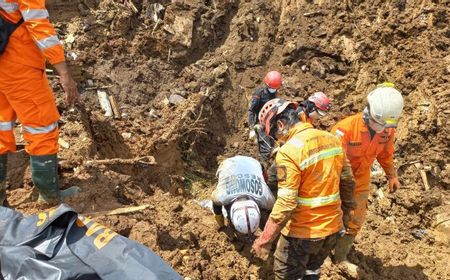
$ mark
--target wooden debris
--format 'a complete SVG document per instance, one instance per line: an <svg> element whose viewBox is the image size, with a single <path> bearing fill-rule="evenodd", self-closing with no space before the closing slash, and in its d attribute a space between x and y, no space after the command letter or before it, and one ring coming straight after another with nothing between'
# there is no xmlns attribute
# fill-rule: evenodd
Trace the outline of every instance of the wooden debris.
<svg viewBox="0 0 450 280"><path fill-rule="evenodd" d="M100 86L90 87L86 87L85 90L93 90L106 89L111 88L114 86L112 85L109 85L105 86Z"/></svg>
<svg viewBox="0 0 450 280"><path fill-rule="evenodd" d="M102 211L84 214L82 215L87 216L107 216L125 214L132 213L144 210L150 207L150 205L146 204L145 205L130 207L118 208L113 210L107 211Z"/></svg>
<svg viewBox="0 0 450 280"><path fill-rule="evenodd" d="M323 13L323 11L319 10L318 11L308 12L309 13L304 13L303 16L308 17L313 17L318 15L322 15Z"/></svg>
<svg viewBox="0 0 450 280"><path fill-rule="evenodd" d="M70 144L63 139L61 138L58 139L58 144L65 149L69 149L70 148Z"/></svg>
<svg viewBox="0 0 450 280"><path fill-rule="evenodd" d="M427 192L430 188L427 177L426 172L425 170L420 170L420 174L423 182L424 184L425 189Z"/></svg>
<svg viewBox="0 0 450 280"><path fill-rule="evenodd" d="M134 13L138 13L138 10L134 4L131 0L128 0L127 3L130 8L131 8Z"/></svg>
<svg viewBox="0 0 450 280"><path fill-rule="evenodd" d="M130 159L117 158L98 160L89 160L84 162L84 165L88 167L98 166L103 165L114 165L118 164L127 165L141 164L148 165L155 165L157 164L155 158L152 156L141 156L143 157L139 157Z"/></svg>
<svg viewBox="0 0 450 280"><path fill-rule="evenodd" d="M122 118L121 117L121 115L119 107L114 96L112 95L109 96L109 101L115 118L118 119Z"/></svg>

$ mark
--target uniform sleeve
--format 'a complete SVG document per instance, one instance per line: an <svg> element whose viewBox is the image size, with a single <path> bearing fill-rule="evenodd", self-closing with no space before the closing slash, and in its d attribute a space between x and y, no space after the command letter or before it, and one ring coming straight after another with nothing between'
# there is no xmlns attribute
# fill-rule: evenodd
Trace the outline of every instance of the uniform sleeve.
<svg viewBox="0 0 450 280"><path fill-rule="evenodd" d="M52 64L57 64L65 60L63 47L57 36L55 29L48 19L49 15L45 5L45 0L19 0L19 8L24 20L24 24L32 38L47 60Z"/></svg>
<svg viewBox="0 0 450 280"><path fill-rule="evenodd" d="M258 91L256 93L252 95L252 98L250 102L248 113L248 119L249 127L252 128L253 128L253 126L257 124L257 120L258 116L257 116L260 98Z"/></svg>
<svg viewBox="0 0 450 280"><path fill-rule="evenodd" d="M345 153L347 153L348 141L347 133L345 129L339 126L339 124L338 122L331 130L331 134L335 135L337 137L341 140L342 147Z"/></svg>
<svg viewBox="0 0 450 280"><path fill-rule="evenodd" d="M344 153L343 162L343 168L340 177L339 190L340 188L340 196L342 204L342 209L345 213L355 208L354 194L355 184L354 178L351 166L349 161Z"/></svg>
<svg viewBox="0 0 450 280"><path fill-rule="evenodd" d="M261 157L263 161L267 161L271 158L273 147L274 149L275 142L272 138L267 136L262 130L262 128L260 128L257 133L258 133L257 138L258 136L257 142L258 140L258 147L260 154Z"/></svg>
<svg viewBox="0 0 450 280"><path fill-rule="evenodd" d="M397 172L395 168L393 160L394 154L394 131L395 130L391 129L389 134L389 138L388 143L386 143L384 148L382 152L378 154L377 159L377 160L380 164L388 177L391 178L397 177Z"/></svg>
<svg viewBox="0 0 450 280"><path fill-rule="evenodd" d="M292 212L297 206L298 189L300 185L301 174L295 159L289 156L286 149L289 144L285 144L283 147L278 153L276 157L278 184L278 193L276 201L271 213L270 218L279 225L282 225L289 220Z"/></svg>

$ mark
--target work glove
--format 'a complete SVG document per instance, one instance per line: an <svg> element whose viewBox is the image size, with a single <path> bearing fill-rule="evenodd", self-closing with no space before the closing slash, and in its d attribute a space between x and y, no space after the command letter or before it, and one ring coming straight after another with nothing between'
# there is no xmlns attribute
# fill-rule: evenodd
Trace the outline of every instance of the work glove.
<svg viewBox="0 0 450 280"><path fill-rule="evenodd" d="M223 215L215 215L215 219L219 228L219 229L223 227L224 227L224 219Z"/></svg>
<svg viewBox="0 0 450 280"><path fill-rule="evenodd" d="M400 183L398 179L398 177L391 177L393 178L389 178L388 185L389 183L388 188L389 186L389 192L394 192L401 187Z"/></svg>
<svg viewBox="0 0 450 280"><path fill-rule="evenodd" d="M256 126L255 124L251 130L250 129L249 135L249 139L251 140L255 138L256 136L257 129L258 131L260 127L257 123Z"/></svg>
<svg viewBox="0 0 450 280"><path fill-rule="evenodd" d="M256 134L255 130L253 129L252 128L249 132L249 140L251 140L255 138Z"/></svg>

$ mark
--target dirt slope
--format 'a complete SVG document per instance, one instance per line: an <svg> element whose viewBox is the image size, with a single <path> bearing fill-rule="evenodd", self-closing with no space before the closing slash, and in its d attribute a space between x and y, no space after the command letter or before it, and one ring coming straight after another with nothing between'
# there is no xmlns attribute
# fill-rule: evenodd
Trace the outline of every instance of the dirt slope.
<svg viewBox="0 0 450 280"><path fill-rule="evenodd" d="M219 159L236 153L257 156L255 148L247 139L246 112L249 97L269 69L278 69L284 76L283 96L299 100L320 89L333 97L333 114L319 125L326 130L341 118L364 107L364 97L378 82L393 81L405 96L405 110L397 133L396 159L403 188L395 194L384 193L385 180L379 179L374 181L367 222L349 258L362 268L360 279L448 279L449 241L441 231L450 212L449 140L450 10L448 1L392 1L258 0L224 0L134 1L74 1L48 0L48 7L71 59L70 63L80 85L85 109L70 110L61 101L59 107L62 113L61 136L71 147L60 152L63 186L78 185L84 192L67 203L83 214L131 205L150 203L152 207L140 213L98 218L101 222L122 234L145 244L159 254L184 276L193 279L271 279L271 263L255 259L250 253L251 240L237 236L231 231L216 232L212 216L195 201L207 198L214 184L214 173ZM27 168L27 157L20 151L13 156L9 177L8 201L14 207L27 213L39 211ZM103 116L96 94L97 87L103 87L119 102L122 116L119 120ZM144 163L88 166L85 161L95 159L133 158L150 154L156 158L157 166ZM327 261L322 279L348 279L345 275ZM431 187L425 191L419 170L425 170ZM61 91L53 80L55 92ZM164 11L156 12L162 6Z"/></svg>

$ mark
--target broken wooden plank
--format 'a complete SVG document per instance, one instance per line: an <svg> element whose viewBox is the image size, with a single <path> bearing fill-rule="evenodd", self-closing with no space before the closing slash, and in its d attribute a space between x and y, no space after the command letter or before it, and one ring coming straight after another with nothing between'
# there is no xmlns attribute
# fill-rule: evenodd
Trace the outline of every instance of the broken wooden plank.
<svg viewBox="0 0 450 280"><path fill-rule="evenodd" d="M130 159L116 158L109 159L95 160L89 160L84 162L84 165L89 167L89 166L110 165L114 165L118 164L129 165L140 164L151 165L155 165L157 164L155 158L152 156L144 156L142 157L134 158Z"/></svg>
<svg viewBox="0 0 450 280"><path fill-rule="evenodd" d="M107 216L125 214L132 213L141 211L146 209L150 207L150 205L146 204L145 205L128 207L119 208L112 210L106 211L102 211L84 214L82 215L87 216L92 216L90 217L99 216Z"/></svg>
<svg viewBox="0 0 450 280"><path fill-rule="evenodd" d="M420 170L420 174L423 182L424 184L425 189L427 192L430 188L427 177L426 172L425 170Z"/></svg>
<svg viewBox="0 0 450 280"><path fill-rule="evenodd" d="M109 101L115 118L120 119L121 117L121 115L119 107L114 96L112 95L109 96Z"/></svg>
<svg viewBox="0 0 450 280"><path fill-rule="evenodd" d="M307 17L311 17L319 15L322 15L323 13L323 11L319 10L318 11L308 12L309 13L304 13L303 16Z"/></svg>
<svg viewBox="0 0 450 280"><path fill-rule="evenodd" d="M127 3L128 5L132 10L136 15L138 12L138 10L134 4L131 0L128 0Z"/></svg>
<svg viewBox="0 0 450 280"><path fill-rule="evenodd" d="M114 86L112 85L109 85L105 86L99 86L89 87L83 88L86 90L91 90L106 89L111 88Z"/></svg>

